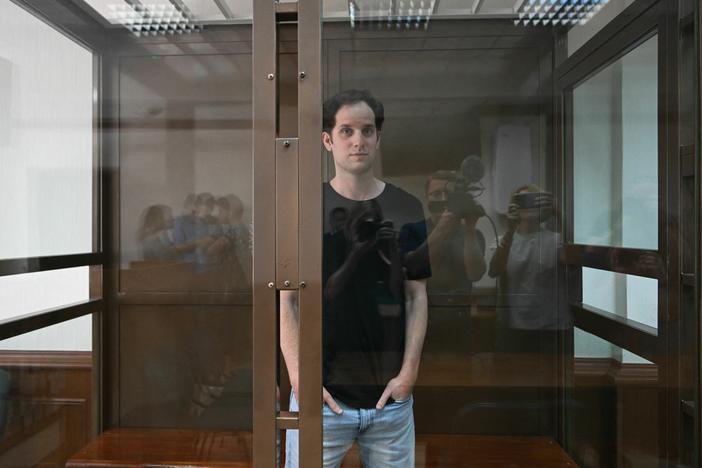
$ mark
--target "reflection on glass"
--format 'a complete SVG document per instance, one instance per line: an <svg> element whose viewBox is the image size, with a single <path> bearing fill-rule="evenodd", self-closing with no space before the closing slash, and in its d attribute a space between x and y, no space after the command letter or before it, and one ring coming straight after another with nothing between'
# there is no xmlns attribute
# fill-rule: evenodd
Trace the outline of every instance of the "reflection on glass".
<svg viewBox="0 0 702 468"><path fill-rule="evenodd" d="M130 344L121 351L121 415L124 425L139 427L179 427L220 428L251 430L251 358L251 311L249 306L209 306L163 305L147 306L135 305L123 307L121 321L122 339Z"/></svg>
<svg viewBox="0 0 702 468"><path fill-rule="evenodd" d="M120 118L124 126L120 134L122 171L121 250L122 262L121 289L125 291L199 291L246 292L250 290L252 267L251 98L250 55L182 55L147 59L139 57L125 58L121 67ZM232 79L242 86L231 86ZM165 82L157 85L156 76Z"/></svg>
<svg viewBox="0 0 702 468"><path fill-rule="evenodd" d="M525 185L516 189L512 194L507 214L508 226L504 235L500 238L490 261L489 276L500 278L502 298L498 315L502 326L498 334L498 348L504 346L504 351L537 352L545 330L553 332L567 328L570 322L566 312L559 309L557 275L558 258L560 254L560 235L544 226L554 212L553 198L550 193L534 185Z"/></svg>
<svg viewBox="0 0 702 468"><path fill-rule="evenodd" d="M639 248L656 250L658 246L658 48L657 35L652 37L573 89L573 162L574 196L574 243Z"/></svg>
<svg viewBox="0 0 702 468"><path fill-rule="evenodd" d="M338 465L355 440L363 447L362 456L365 466L414 466L414 427L412 405L412 389L417 378L427 319L426 279L431 276L425 216L420 200L404 190L373 175L384 121L384 105L368 92L353 89L343 91L326 100L323 106L322 144L332 157L336 175L323 187L323 207L324 219L322 288L323 292L323 380L325 438L330 436L339 448L324 450L325 464ZM295 313L295 292L281 293L281 343L293 389L290 407L295 411L298 392L297 359L299 321ZM287 431L286 465L292 467L299 466L296 431ZM377 411L383 415L372 422L363 416Z"/></svg>
<svg viewBox="0 0 702 468"><path fill-rule="evenodd" d="M91 316L85 316L0 342L0 466L64 466L67 459L84 446L91 438L96 425L93 419L92 329ZM65 336L71 336L74 343L70 344Z"/></svg>
<svg viewBox="0 0 702 468"><path fill-rule="evenodd" d="M464 6L456 2L437 2L425 13L421 2L343 2L329 1L324 4L323 38L327 38L323 140L327 182L324 187L324 378L326 402L323 409L325 444L345 447L323 452L327 460L363 461L367 466L461 466L469 456L472 436L506 434L554 436L556 432L558 336L571 326L561 295L564 291L557 275L561 241L557 231L560 201L554 198L552 131L542 92L552 72L550 46L539 35L551 26L520 23L515 5L489 1ZM414 302L408 301L405 310L398 306L396 264L402 265L401 282L408 294L419 266L428 264L426 319L426 333L410 345ZM329 104L351 90L366 90L382 104L384 120L364 135L364 124L378 118L377 108L370 104L371 116L354 109L356 102L336 108ZM399 254L383 244L365 254L359 245L386 229L396 232ZM296 301L283 294L281 327L296 330L295 308ZM372 418L362 431L339 434L337 422ZM417 437L403 438L386 425L394 417L413 430ZM415 375L402 373L417 343L422 350ZM294 344L284 353L295 391ZM381 460L371 435L378 435L378 445L395 446L391 455ZM288 430L288 455L296 456L297 436ZM385 194L403 202L400 209L381 202ZM487 15L505 15L494 22L467 21ZM406 329L404 346L397 347L397 329ZM373 398L353 398L355 392L374 390ZM482 31L479 38L465 33L478 23ZM343 308L343 297L365 302ZM557 444L551 444L555 456L568 458ZM343 408L343 416L334 415L335 403ZM382 437L394 437L402 443L383 441ZM375 405L389 395L381 411ZM344 121L347 111L358 120ZM494 463L488 454L479 462Z"/></svg>
<svg viewBox="0 0 702 468"><path fill-rule="evenodd" d="M575 357L573 363L573 386L567 390L568 417L566 421L568 442L577 463L584 467L597 467L626 465L631 466L658 466L662 461L663 454L659 445L660 429L663 423L663 416L660 412L658 366L631 352L576 328L575 333Z"/></svg>
<svg viewBox="0 0 702 468"><path fill-rule="evenodd" d="M250 464L252 457L252 320L253 222L252 65L250 27L231 24L212 26L198 21L234 16L237 23L250 21L252 2L215 2L167 2L167 8L186 9L190 19L200 32L190 35L172 34L156 37L131 38L118 62L118 91L108 97L119 114L119 172L119 291L124 300L119 305L118 385L119 421L123 427L182 429L213 432L217 444L232 444L216 449L202 448L203 464L229 461ZM142 47L151 47L154 41L161 42L154 55L144 55Z"/></svg>
<svg viewBox="0 0 702 468"><path fill-rule="evenodd" d="M658 281L654 279L618 273L584 267L582 274L582 285L583 303L611 313L616 314L652 327L657 328L658 322Z"/></svg>
<svg viewBox="0 0 702 468"><path fill-rule="evenodd" d="M251 297L253 264L252 67L250 28L233 25L219 27L197 24L203 33L190 36L176 34L134 41L139 49L154 40L163 42L163 55L146 56L129 52L119 60L119 90L109 97L119 114L119 289L124 301L119 306L119 420L123 426L155 428L182 428L235 431L242 447L227 454L251 461L252 413L252 304ZM251 12L251 2L186 2L196 19ZM180 2L167 8L184 8Z"/></svg>
<svg viewBox="0 0 702 468"><path fill-rule="evenodd" d="M486 269L485 260L485 237L480 229L476 228L477 220L485 214L484 208L476 201L485 188L479 183L485 169L479 157L474 155L465 159L462 165L460 175L455 171L438 171L428 176L425 187L425 197L430 215L426 222L429 235L427 243L432 269L432 276L428 281L428 292L433 293L444 293L470 295L472 289L472 285L483 277Z"/></svg>

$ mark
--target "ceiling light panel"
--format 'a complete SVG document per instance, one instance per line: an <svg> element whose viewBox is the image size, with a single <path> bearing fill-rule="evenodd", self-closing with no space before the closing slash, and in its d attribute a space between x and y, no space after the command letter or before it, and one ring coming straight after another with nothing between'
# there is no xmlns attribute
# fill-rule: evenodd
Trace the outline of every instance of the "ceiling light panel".
<svg viewBox="0 0 702 468"><path fill-rule="evenodd" d="M127 4L122 0L85 0L86 5L87 4L101 16L114 25L119 23L119 19L115 13L115 7Z"/></svg>

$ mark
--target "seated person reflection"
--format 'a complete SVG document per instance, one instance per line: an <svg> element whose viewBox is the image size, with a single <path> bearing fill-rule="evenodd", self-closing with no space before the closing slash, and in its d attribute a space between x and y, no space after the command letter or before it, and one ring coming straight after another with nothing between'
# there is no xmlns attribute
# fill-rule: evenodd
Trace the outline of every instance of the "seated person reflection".
<svg viewBox="0 0 702 468"><path fill-rule="evenodd" d="M209 193L202 193L197 195L194 205L194 213L190 215L185 215L176 220L174 232L174 239L176 247L181 254L181 261L195 264L195 272L200 275L211 271L215 259L210 252L209 249L215 242L220 233L216 218L212 215L215 205L215 197Z"/></svg>
<svg viewBox="0 0 702 468"><path fill-rule="evenodd" d="M176 259L178 254L173 241L173 219L170 207L163 205L152 205L145 210L141 218L141 224L138 233L138 238L140 245L142 259L148 261L170 261Z"/></svg>
<svg viewBox="0 0 702 468"><path fill-rule="evenodd" d="M557 260L562 251L560 247L561 242L559 234L546 229L543 224L554 214L552 195L533 185L524 185L512 193L508 210L508 229L499 241L490 262L488 273L490 277L500 277L500 306L498 310L499 328L497 332L497 346L499 351L532 353L553 352L552 346L555 342L557 330L565 328L569 321L566 314L558 310Z"/></svg>
<svg viewBox="0 0 702 468"><path fill-rule="evenodd" d="M225 289L245 289L250 283L251 260L250 241L248 227L242 223L243 205L239 198L234 195L218 198L215 203L215 216L217 228L212 231L214 238L212 242L205 251L206 257L219 264L223 278Z"/></svg>
<svg viewBox="0 0 702 468"><path fill-rule="evenodd" d="M429 262L407 265L406 257L426 241L426 229L407 229L411 225L423 224L424 213L420 201L402 189L373 177L373 164L380 142L380 132L383 122L383 106L366 91L349 90L338 94L324 103L322 143L332 155L335 167L335 177L323 187L324 228L323 247L323 411L323 466L338 467L354 442L358 442L364 467L414 467L414 427L412 391L417 378L427 319L426 278L430 277ZM282 291L280 296L281 308L281 346L293 389L290 410L297 411L298 381L299 317L296 291ZM298 467L297 430L287 430L286 467ZM319 393L319 389L302 389Z"/></svg>
<svg viewBox="0 0 702 468"><path fill-rule="evenodd" d="M195 259L194 251L196 246L194 241L195 237L196 209L195 209L197 194L191 193L185 197L183 204L183 214L177 217L174 222L173 237L175 247L179 254L179 259L184 262L192 263Z"/></svg>
<svg viewBox="0 0 702 468"><path fill-rule="evenodd" d="M243 273L246 287L251 285L253 263L252 250L253 246L252 241L252 227L244 221L244 205L240 198L233 194L229 194L222 198L228 201L230 208L228 226L223 234L229 238L233 246L233 249Z"/></svg>
<svg viewBox="0 0 702 468"><path fill-rule="evenodd" d="M454 188L457 177L454 171L439 171L432 174L426 182L425 190L428 208L431 214L426 223L429 235L427 243L432 267L432 276L426 285L429 293L471 294L472 283L479 281L486 271L485 252L485 239L481 231L475 228L480 216L480 212L467 210L464 215L452 212L447 205L448 196Z"/></svg>

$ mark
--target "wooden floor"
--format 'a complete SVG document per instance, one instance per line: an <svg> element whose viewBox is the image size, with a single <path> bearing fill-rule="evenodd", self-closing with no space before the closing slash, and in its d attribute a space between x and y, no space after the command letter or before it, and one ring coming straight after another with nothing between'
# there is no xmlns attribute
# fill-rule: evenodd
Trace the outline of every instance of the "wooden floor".
<svg viewBox="0 0 702 468"><path fill-rule="evenodd" d="M186 430L132 429L118 429L105 432L69 460L66 468L107 467L160 467L186 465L193 467L251 467L251 454L252 438L250 433L242 433L221 431L215 432ZM416 468L474 467L479 468L573 468L577 466L553 440L543 437L517 437L454 435L418 435L416 445ZM362 467L355 446L344 460L343 468Z"/></svg>

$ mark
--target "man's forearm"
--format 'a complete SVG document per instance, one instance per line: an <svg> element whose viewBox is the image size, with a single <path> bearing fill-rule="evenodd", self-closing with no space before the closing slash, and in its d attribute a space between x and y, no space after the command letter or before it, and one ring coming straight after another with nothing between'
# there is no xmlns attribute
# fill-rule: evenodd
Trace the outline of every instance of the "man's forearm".
<svg viewBox="0 0 702 468"><path fill-rule="evenodd" d="M509 229L507 231L499 243L490 262L488 274L493 278L501 275L505 271L514 233L514 229Z"/></svg>
<svg viewBox="0 0 702 468"><path fill-rule="evenodd" d="M424 339L426 334L428 310L428 303L426 291L426 283L423 281L407 281L406 286L406 328L405 347L402 367L400 374L412 380L412 386L417 378L423 345Z"/></svg>
<svg viewBox="0 0 702 468"><path fill-rule="evenodd" d="M298 295L296 291L281 291L280 312L280 325L281 329L280 344L288 372L292 388L297 393L298 384L299 328Z"/></svg>

